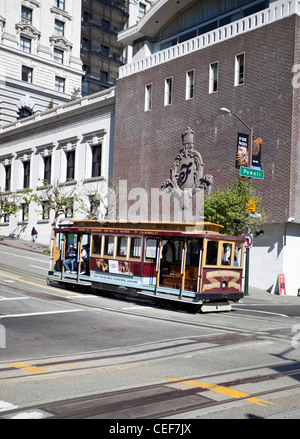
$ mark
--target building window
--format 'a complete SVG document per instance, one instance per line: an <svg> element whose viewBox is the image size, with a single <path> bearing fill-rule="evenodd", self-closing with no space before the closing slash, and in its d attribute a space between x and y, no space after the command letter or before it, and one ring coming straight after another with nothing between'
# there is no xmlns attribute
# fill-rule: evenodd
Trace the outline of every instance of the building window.
<svg viewBox="0 0 300 439"><path fill-rule="evenodd" d="M21 21L22 23L26 23L31 24L32 22L32 10L24 6L21 6Z"/></svg>
<svg viewBox="0 0 300 439"><path fill-rule="evenodd" d="M21 36L20 39L20 48L23 52L30 53L31 53L31 40L27 38Z"/></svg>
<svg viewBox="0 0 300 439"><path fill-rule="evenodd" d="M101 167L102 149L102 144L93 146L92 153L92 177L97 177L101 176Z"/></svg>
<svg viewBox="0 0 300 439"><path fill-rule="evenodd" d="M62 22L58 20L55 19L55 35L58 36L64 36L64 22Z"/></svg>
<svg viewBox="0 0 300 439"><path fill-rule="evenodd" d="M51 162L52 158L51 156L48 156L44 157L44 181L48 183L46 184L50 184L51 182Z"/></svg>
<svg viewBox="0 0 300 439"><path fill-rule="evenodd" d="M34 69L23 66L22 67L22 81L29 82L27 83L32 83L33 70Z"/></svg>
<svg viewBox="0 0 300 439"><path fill-rule="evenodd" d="M67 163L67 180L71 179L72 180L74 179L75 173L75 151L70 151L66 153Z"/></svg>
<svg viewBox="0 0 300 439"><path fill-rule="evenodd" d="M54 62L61 64L63 64L63 51L59 49L55 48L54 49Z"/></svg>
<svg viewBox="0 0 300 439"><path fill-rule="evenodd" d="M195 72L193 69L192 71L188 71L186 74L186 100L194 98L194 88Z"/></svg>
<svg viewBox="0 0 300 439"><path fill-rule="evenodd" d="M23 182L23 188L29 188L30 186L30 161L24 161L23 164L24 173Z"/></svg>
<svg viewBox="0 0 300 439"><path fill-rule="evenodd" d="M50 208L48 202L43 202L42 205L42 219L45 220L49 220L50 218Z"/></svg>
<svg viewBox="0 0 300 439"><path fill-rule="evenodd" d="M171 105L172 101L172 94L173 82L173 78L166 78L165 81L165 87L164 104L165 106L170 105Z"/></svg>
<svg viewBox="0 0 300 439"><path fill-rule="evenodd" d="M7 191L10 191L11 187L11 165L7 165L4 167L5 173L5 188L3 188Z"/></svg>
<svg viewBox="0 0 300 439"><path fill-rule="evenodd" d="M97 219L97 205L95 201L95 200L90 197L89 199L90 205L90 218L93 219Z"/></svg>
<svg viewBox="0 0 300 439"><path fill-rule="evenodd" d="M244 84L244 77L245 59L245 55L244 53L235 56L235 78L234 85L236 86Z"/></svg>
<svg viewBox="0 0 300 439"><path fill-rule="evenodd" d="M61 9L65 9L65 0L55 0L55 5L56 7Z"/></svg>
<svg viewBox="0 0 300 439"><path fill-rule="evenodd" d="M210 64L209 75L209 93L213 93L218 91L218 71L219 69L218 62Z"/></svg>
<svg viewBox="0 0 300 439"><path fill-rule="evenodd" d="M143 3L139 2L139 18L142 18L146 13L146 5Z"/></svg>
<svg viewBox="0 0 300 439"><path fill-rule="evenodd" d="M69 205L65 207L64 211L65 217L66 218L71 218L73 217L74 209L74 200L72 199L69 200Z"/></svg>
<svg viewBox="0 0 300 439"><path fill-rule="evenodd" d="M56 91L64 93L65 91L65 79L60 77L55 77L55 89Z"/></svg>
<svg viewBox="0 0 300 439"><path fill-rule="evenodd" d="M153 88L152 84L147 84L145 88L145 111L150 111L152 108L152 88Z"/></svg>
<svg viewBox="0 0 300 439"><path fill-rule="evenodd" d="M28 222L29 218L29 205L27 203L23 203L25 204L22 204L22 221L24 222Z"/></svg>

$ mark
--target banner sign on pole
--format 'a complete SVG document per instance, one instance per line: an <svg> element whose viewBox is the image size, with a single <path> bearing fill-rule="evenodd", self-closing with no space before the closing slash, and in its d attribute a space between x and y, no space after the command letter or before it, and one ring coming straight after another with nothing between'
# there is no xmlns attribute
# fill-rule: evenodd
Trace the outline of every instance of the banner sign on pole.
<svg viewBox="0 0 300 439"><path fill-rule="evenodd" d="M262 139L259 137L253 137L252 142L252 166L249 162L249 157L248 153L249 149L249 134L238 133L237 142L237 148L236 155L235 168L238 169L242 166L243 167L247 167L252 168L258 170L262 170L261 161L261 153Z"/></svg>
<svg viewBox="0 0 300 439"><path fill-rule="evenodd" d="M252 168L258 170L262 170L261 159L261 153L262 139L259 137L253 137L252 150Z"/></svg>
<svg viewBox="0 0 300 439"><path fill-rule="evenodd" d="M238 170L241 166L248 167L248 151L249 135L247 134L238 133L236 159L235 166Z"/></svg>

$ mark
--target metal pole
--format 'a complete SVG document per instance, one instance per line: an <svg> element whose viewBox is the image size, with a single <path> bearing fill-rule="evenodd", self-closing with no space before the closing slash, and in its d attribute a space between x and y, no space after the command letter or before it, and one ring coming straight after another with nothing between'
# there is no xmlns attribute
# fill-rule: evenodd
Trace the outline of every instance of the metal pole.
<svg viewBox="0 0 300 439"><path fill-rule="evenodd" d="M245 282L244 295L247 296L249 295L249 265L250 253L249 248L246 248L246 252L245 269Z"/></svg>
<svg viewBox="0 0 300 439"><path fill-rule="evenodd" d="M248 153L248 167L252 168L253 143L253 127L248 125L235 113L225 107L224 107L220 110L233 114L250 132L250 137ZM248 291L249 289L249 267L250 253L250 249L246 247L246 251L245 272L245 296L249 295ZM249 198L250 200L251 186L251 177L249 177Z"/></svg>
<svg viewBox="0 0 300 439"><path fill-rule="evenodd" d="M249 152L249 163L248 165L251 169L252 167L252 157L253 153L252 155L253 147L253 127L248 127L250 131L250 135ZM251 177L250 178L251 180Z"/></svg>
<svg viewBox="0 0 300 439"><path fill-rule="evenodd" d="M245 271L245 296L249 296L249 278L250 252L250 248L246 248L246 252ZM248 167L252 168L252 160L253 140L253 126L249 127L248 127L250 131L249 152L248 157ZM251 177L249 177L249 198L250 200L251 188Z"/></svg>

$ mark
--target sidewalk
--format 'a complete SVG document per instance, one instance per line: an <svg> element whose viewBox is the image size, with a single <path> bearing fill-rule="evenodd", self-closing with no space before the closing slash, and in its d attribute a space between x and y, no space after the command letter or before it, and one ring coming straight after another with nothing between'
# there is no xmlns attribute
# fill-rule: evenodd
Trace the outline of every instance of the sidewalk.
<svg viewBox="0 0 300 439"><path fill-rule="evenodd" d="M35 242L30 241L21 239L7 237L3 237L3 238L4 239L0 240L0 244L18 248L21 248L32 251L46 253L43 251L49 249L49 246L45 244L42 244L38 242L38 237Z"/></svg>
<svg viewBox="0 0 300 439"><path fill-rule="evenodd" d="M249 286L249 295L244 297L242 300L243 303L264 303L288 305L300 305L300 296L281 296L277 294L271 294L264 290ZM50 248L45 244L40 244L37 239L35 242L14 238L4 237L3 236L3 240L0 240L0 245L5 245L13 247L20 248L27 250L32 251L39 253L46 253L43 251Z"/></svg>
<svg viewBox="0 0 300 439"><path fill-rule="evenodd" d="M241 302L250 304L251 303L267 303L276 305L300 305L300 296L291 296L285 295L287 296L276 294L271 294L265 290L249 286L249 295L244 297Z"/></svg>

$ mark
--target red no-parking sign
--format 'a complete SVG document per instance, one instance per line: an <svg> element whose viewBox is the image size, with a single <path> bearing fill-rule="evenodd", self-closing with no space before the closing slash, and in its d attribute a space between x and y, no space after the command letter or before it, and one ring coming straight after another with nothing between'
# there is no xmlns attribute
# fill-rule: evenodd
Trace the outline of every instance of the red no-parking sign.
<svg viewBox="0 0 300 439"><path fill-rule="evenodd" d="M247 233L249 234L243 234L242 237L246 240L245 245L246 248L251 248L253 244L253 234Z"/></svg>

